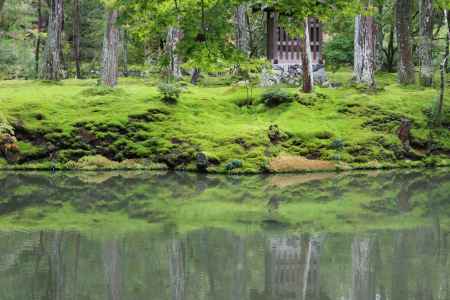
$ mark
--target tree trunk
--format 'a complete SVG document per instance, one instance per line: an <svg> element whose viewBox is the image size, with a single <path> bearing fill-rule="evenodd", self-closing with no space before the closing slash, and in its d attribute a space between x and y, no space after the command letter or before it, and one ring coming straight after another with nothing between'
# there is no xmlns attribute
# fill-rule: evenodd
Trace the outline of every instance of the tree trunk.
<svg viewBox="0 0 450 300"><path fill-rule="evenodd" d="M373 16L367 16L359 15L355 17L355 27L354 50L354 74L353 74L355 82L360 83L367 84L370 88L375 87L375 79L374 75L375 69L375 55L376 33L374 18Z"/></svg>
<svg viewBox="0 0 450 300"><path fill-rule="evenodd" d="M446 44L444 54L444 58L440 66L440 91L437 105L437 109L435 118L434 123L435 126L441 126L441 120L444 104L445 95L446 77L446 73L448 68L448 64L450 48L450 16L448 10L444 10L445 25L446 23L448 30L446 41Z"/></svg>
<svg viewBox="0 0 450 300"><path fill-rule="evenodd" d="M80 46L80 4L79 0L73 0L73 53L75 62L76 70L76 78L81 78L81 68L80 63L81 65Z"/></svg>
<svg viewBox="0 0 450 300"><path fill-rule="evenodd" d="M312 62L312 57L310 39L310 33L309 18L305 18L304 25L304 34L301 40L300 46L302 62L303 80L303 93L311 93L313 89L314 85L313 71Z"/></svg>
<svg viewBox="0 0 450 300"><path fill-rule="evenodd" d="M118 69L119 35L119 30L117 26L118 11L114 9L108 11L107 16L107 25L104 37L103 45L102 64L102 83L109 87L114 87L117 85L118 75Z"/></svg>
<svg viewBox="0 0 450 300"><path fill-rule="evenodd" d="M48 34L47 41L44 52L44 60L41 66L40 75L39 74L40 79L49 80L60 80L62 77L61 60L62 46L61 44L63 31L64 11L64 0L49 0L50 9L48 27Z"/></svg>
<svg viewBox="0 0 450 300"><path fill-rule="evenodd" d="M384 57L383 50L383 44L384 40L383 23L379 20L375 22L375 71L378 71L382 69L384 60L383 55ZM383 3L379 3L378 7L380 16L381 15L383 15L384 11L384 5Z"/></svg>
<svg viewBox="0 0 450 300"><path fill-rule="evenodd" d="M432 57L432 47L433 25L433 0L420 0L420 27L419 48L418 50L420 62L420 81L421 85L428 87L432 85L433 81L433 75L434 73Z"/></svg>
<svg viewBox="0 0 450 300"><path fill-rule="evenodd" d="M35 72L36 76L38 76L39 70L40 54L41 42L42 20L42 0L38 0L37 5L38 20L37 21L37 36L35 52Z"/></svg>
<svg viewBox="0 0 450 300"><path fill-rule="evenodd" d="M411 41L411 12L412 0L396 0L396 5L395 9L396 15L396 19L397 39L399 50L399 58L398 75L400 84L415 84L415 68L413 63L413 59Z"/></svg>
<svg viewBox="0 0 450 300"><path fill-rule="evenodd" d="M177 47L180 40L182 34L181 30L175 27L169 27L166 43L166 51L169 58L168 75L173 78L178 79L182 77L181 68L181 60L177 52Z"/></svg>
<svg viewBox="0 0 450 300"><path fill-rule="evenodd" d="M129 73L128 66L128 33L126 29L123 29L122 32L122 37L123 63L123 75L126 77L128 77Z"/></svg>
<svg viewBox="0 0 450 300"><path fill-rule="evenodd" d="M5 2L7 1L5 0L0 0L0 13L1 13Z"/></svg>
<svg viewBox="0 0 450 300"><path fill-rule="evenodd" d="M247 10L248 8L246 4L241 4L236 8L235 17L235 21L236 35L235 39L236 47L248 56L250 56L251 52L250 41L250 34L248 21Z"/></svg>

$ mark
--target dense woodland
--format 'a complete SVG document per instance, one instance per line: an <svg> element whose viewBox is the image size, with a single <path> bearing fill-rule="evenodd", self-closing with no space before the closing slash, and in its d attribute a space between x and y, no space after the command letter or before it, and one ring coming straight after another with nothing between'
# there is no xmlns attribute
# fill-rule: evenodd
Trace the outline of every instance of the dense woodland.
<svg viewBox="0 0 450 300"><path fill-rule="evenodd" d="M221 170L240 169L266 171L268 161L284 153L313 160L340 161L348 163L395 162L406 160L429 162L431 153L447 160L450 146L447 84L450 31L449 3L445 0L292 1L288 0L172 0L162 1L140 0L125 1L83 0L1 0L0 5L0 77L4 88L0 108L3 114L0 129L3 133L2 152L6 161L23 163L45 159L57 162L77 161L86 156L100 155L114 161L149 158L153 165L162 163L171 169L192 164L201 171L211 164ZM262 78L274 70L268 58L268 17L269 12L276 12L279 23L292 36L299 36L303 63L297 79L267 89ZM309 20L319 19L324 33L320 64L326 67L326 80L318 80L311 56ZM213 92L202 87L218 87ZM22 155L10 155L19 149ZM66 86L64 93L57 86Z"/></svg>
<svg viewBox="0 0 450 300"><path fill-rule="evenodd" d="M202 72L234 72L245 77L245 67L238 68L256 59L265 58L266 32L265 8L272 7L281 14L281 22L291 34L305 36L308 17L318 17L325 25L327 36L324 52L324 59L331 69L343 64L354 65L354 81L376 86L374 73L379 70L391 72L397 70L399 81L405 85L416 82L415 67L419 68L419 80L422 85L428 86L432 84L434 72L448 54L448 33L449 19L446 1L426 0L304 1L268 0L238 1L212 0L156 1L142 0L124 1L84 0L24 0L12 1L2 0L0 26L1 37L0 52L1 77L5 79L18 78L54 80L69 78L101 77L103 83L115 87L118 76L141 75L146 72L153 72L176 79L187 73L191 74L194 84ZM309 52L309 47L303 47L302 52Z"/></svg>

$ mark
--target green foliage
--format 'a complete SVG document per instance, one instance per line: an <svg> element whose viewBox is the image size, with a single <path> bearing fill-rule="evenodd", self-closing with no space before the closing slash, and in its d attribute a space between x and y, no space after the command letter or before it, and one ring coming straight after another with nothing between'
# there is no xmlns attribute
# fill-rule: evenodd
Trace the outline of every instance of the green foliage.
<svg viewBox="0 0 450 300"><path fill-rule="evenodd" d="M324 55L327 63L327 67L333 71L337 71L341 66L346 65L351 65L353 62L354 40L353 36L346 34L336 34L325 44L324 51Z"/></svg>
<svg viewBox="0 0 450 300"><path fill-rule="evenodd" d="M161 96L161 100L164 102L169 104L173 104L177 103L179 99L182 92L182 89L178 84L174 83L160 83L162 84L158 85L158 90Z"/></svg>
<svg viewBox="0 0 450 300"><path fill-rule="evenodd" d="M280 105L283 104L292 102L294 100L295 96L285 90L284 90L280 88L273 88L264 92L261 96L261 102L265 104L268 107L275 107Z"/></svg>

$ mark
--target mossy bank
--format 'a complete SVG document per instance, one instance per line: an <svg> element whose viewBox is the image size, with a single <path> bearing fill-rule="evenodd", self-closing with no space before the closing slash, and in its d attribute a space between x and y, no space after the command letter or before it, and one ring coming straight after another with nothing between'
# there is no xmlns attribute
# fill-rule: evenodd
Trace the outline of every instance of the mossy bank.
<svg viewBox="0 0 450 300"><path fill-rule="evenodd" d="M429 125L437 94L436 89L426 89L415 86L399 87L394 74L382 74L377 77L378 88L375 92L348 85L351 75L347 70L331 74L331 81L345 83L337 88L316 88L313 95L300 94L295 87L280 87L291 96L286 100L271 102L262 96L268 89L255 88L249 98L247 88L239 84L221 85L221 78L205 78L200 86L184 85L182 95L176 103L162 102L155 80L123 79L115 91L97 87L93 80L71 80L54 83L28 81L0 81L0 110L13 133L13 141L3 138L0 168L7 169L167 169L241 173L284 172L362 168L384 168L450 165L450 97L447 96L441 127L431 130ZM398 136L399 126L404 119L412 124L407 148Z"/></svg>

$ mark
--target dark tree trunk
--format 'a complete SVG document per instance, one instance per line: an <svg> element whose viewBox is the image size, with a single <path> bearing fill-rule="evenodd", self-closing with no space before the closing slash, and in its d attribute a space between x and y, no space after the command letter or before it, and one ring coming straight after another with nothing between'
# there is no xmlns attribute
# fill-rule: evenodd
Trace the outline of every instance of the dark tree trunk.
<svg viewBox="0 0 450 300"><path fill-rule="evenodd" d="M128 66L128 34L125 28L122 31L122 37L123 63L123 75L126 77L128 77L129 73Z"/></svg>
<svg viewBox="0 0 450 300"><path fill-rule="evenodd" d="M368 16L358 15L355 19L355 30L354 53L354 82L366 84L370 87L375 87L375 79L374 75L375 69L375 56L376 34L376 25L373 16Z"/></svg>
<svg viewBox="0 0 450 300"><path fill-rule="evenodd" d="M38 75L39 71L40 55L41 41L42 21L42 1L38 0L37 5L37 11L38 15L37 24L37 35L35 53L35 72L36 76Z"/></svg>
<svg viewBox="0 0 450 300"><path fill-rule="evenodd" d="M375 71L378 71L382 69L384 60L383 57L384 56L383 51L384 34L383 29L383 24L381 20L375 20L375 37L376 35L375 42ZM381 15L383 15L384 11L384 5L383 3L379 3L378 7L380 16Z"/></svg>
<svg viewBox="0 0 450 300"><path fill-rule="evenodd" d="M310 39L310 33L309 18L305 18L304 25L304 34L301 41L300 46L302 62L303 80L303 93L311 93L313 89L314 83L312 63L312 57Z"/></svg>
<svg viewBox="0 0 450 300"><path fill-rule="evenodd" d="M114 87L117 85L118 75L118 66L119 58L118 60L119 44L119 30L117 26L118 11L113 9L107 12L107 25L104 37L103 47L102 62L102 83L109 87Z"/></svg>
<svg viewBox="0 0 450 300"><path fill-rule="evenodd" d="M73 52L76 69L76 78L81 78L81 69L80 40L80 4L79 0L73 0Z"/></svg>
<svg viewBox="0 0 450 300"><path fill-rule="evenodd" d="M40 75L39 74L40 79L49 80L60 80L62 77L62 70L61 66L62 58L61 54L62 52L62 40L64 16L64 0L49 0L50 8L48 27L48 35L44 53L44 60L41 66Z"/></svg>
<svg viewBox="0 0 450 300"><path fill-rule="evenodd" d="M396 8L395 6L396 19L397 39L399 50L399 58L398 75L400 84L415 84L415 68L413 62L412 48L411 41L411 12L412 0L396 0Z"/></svg>
<svg viewBox="0 0 450 300"><path fill-rule="evenodd" d="M385 70L391 73L394 72L395 55L397 51L397 49L394 45L394 34L395 36L394 27L395 27L392 23L390 28L388 44L387 49L383 49L383 51L386 57Z"/></svg>
<svg viewBox="0 0 450 300"><path fill-rule="evenodd" d="M420 0L420 32L419 47L418 51L420 60L420 81L421 85L428 87L432 85L434 69L433 70L432 51L433 22L433 0Z"/></svg>
<svg viewBox="0 0 450 300"><path fill-rule="evenodd" d="M5 2L7 0L0 0L0 14L2 10Z"/></svg>

